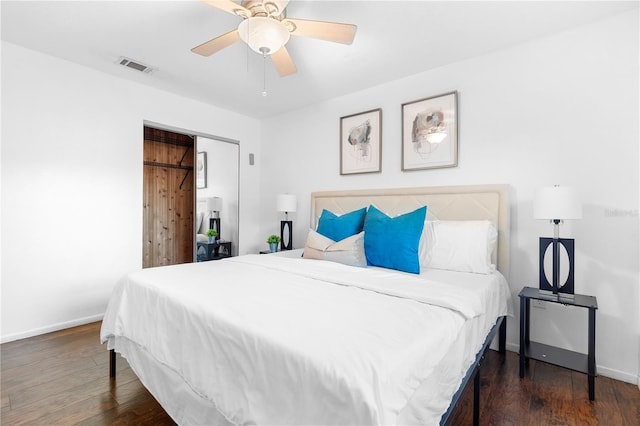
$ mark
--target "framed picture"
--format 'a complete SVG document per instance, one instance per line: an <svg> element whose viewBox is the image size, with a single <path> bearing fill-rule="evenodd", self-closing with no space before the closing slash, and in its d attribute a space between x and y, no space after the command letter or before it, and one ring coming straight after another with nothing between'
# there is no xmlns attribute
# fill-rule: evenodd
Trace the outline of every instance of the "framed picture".
<svg viewBox="0 0 640 426"><path fill-rule="evenodd" d="M381 141L382 109L376 109L340 118L340 175L364 173L373 173L381 171Z"/></svg>
<svg viewBox="0 0 640 426"><path fill-rule="evenodd" d="M402 105L402 171L440 168L457 166L458 144L457 91L448 93L403 104Z"/></svg>
<svg viewBox="0 0 640 426"><path fill-rule="evenodd" d="M196 171L196 183L197 189L207 188L207 163L206 152L197 152Z"/></svg>

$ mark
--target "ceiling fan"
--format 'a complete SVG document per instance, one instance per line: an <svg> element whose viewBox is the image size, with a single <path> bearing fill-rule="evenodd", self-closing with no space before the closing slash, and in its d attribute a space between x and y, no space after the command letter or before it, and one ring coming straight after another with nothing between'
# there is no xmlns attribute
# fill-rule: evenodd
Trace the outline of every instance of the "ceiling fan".
<svg viewBox="0 0 640 426"><path fill-rule="evenodd" d="M308 37L346 44L352 44L357 27L351 24L286 18L286 7L290 0L244 0L240 3L230 0L202 0L207 4L240 17L243 19L238 28L195 47L190 51L205 56L209 56L241 40L248 44L251 49L265 56L270 55L278 73L282 77L295 73L297 69L285 46L291 35Z"/></svg>

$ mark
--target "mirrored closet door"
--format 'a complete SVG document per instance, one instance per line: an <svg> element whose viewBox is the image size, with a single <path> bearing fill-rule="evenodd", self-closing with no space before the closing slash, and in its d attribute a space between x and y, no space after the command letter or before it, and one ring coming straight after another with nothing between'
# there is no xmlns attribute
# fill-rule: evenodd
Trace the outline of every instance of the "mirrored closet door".
<svg viewBox="0 0 640 426"><path fill-rule="evenodd" d="M202 136L196 136L196 157L195 174L196 196L196 213L195 236L196 260L200 261L217 259L228 256L234 256L238 254L239 220L239 147L238 142ZM207 236L208 229L214 229L218 235Z"/></svg>

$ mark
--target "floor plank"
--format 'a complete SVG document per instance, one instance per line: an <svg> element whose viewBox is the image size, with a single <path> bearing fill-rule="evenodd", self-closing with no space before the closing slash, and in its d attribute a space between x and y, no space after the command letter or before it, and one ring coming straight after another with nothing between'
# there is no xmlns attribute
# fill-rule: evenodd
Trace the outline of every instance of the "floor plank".
<svg viewBox="0 0 640 426"><path fill-rule="evenodd" d="M101 322L91 324L1 345L1 389L0 424L5 425L174 425L173 421L140 382L125 361L118 356L116 379L108 378L109 357L105 346L99 343L99 333ZM488 351L482 366L480 378L481 388L481 425L640 425L640 391L637 386L600 376L596 378L596 401L589 401L586 375L531 360L524 378L520 380L517 354L509 352L503 358L495 351ZM472 424L473 396L473 382L471 380L452 416L452 425Z"/></svg>
<svg viewBox="0 0 640 426"><path fill-rule="evenodd" d="M534 369L534 376L533 385L531 390L533 403L529 412L529 423L533 425L536 420L545 424L575 426L575 418L575 413L573 402L571 371L563 369L541 362L538 362L533 365Z"/></svg>
<svg viewBox="0 0 640 426"><path fill-rule="evenodd" d="M528 417L531 395L532 382L529 378L519 379L519 359L508 352L503 363L498 353L491 351L487 355L487 361L484 370L495 370L496 374L494 386L489 396L487 404L482 407L481 418L491 424L518 425L525 424ZM486 393L485 389L481 387L481 393Z"/></svg>
<svg viewBox="0 0 640 426"><path fill-rule="evenodd" d="M623 419L624 424L637 426L640 425L640 402L638 399L638 388L632 384L626 383L617 383L614 387L614 392L616 397L616 401ZM597 393L595 397L599 397Z"/></svg>

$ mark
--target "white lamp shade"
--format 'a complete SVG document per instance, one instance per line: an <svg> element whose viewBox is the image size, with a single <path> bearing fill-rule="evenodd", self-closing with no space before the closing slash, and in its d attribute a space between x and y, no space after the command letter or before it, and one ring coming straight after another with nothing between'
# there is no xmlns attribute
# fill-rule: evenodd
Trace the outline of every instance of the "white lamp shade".
<svg viewBox="0 0 640 426"><path fill-rule="evenodd" d="M275 19L266 17L251 17L241 22L238 28L240 38L249 45L251 49L259 53L263 53L262 48L266 49L265 54L272 54L279 50L283 45L287 43L290 37L290 32L281 22Z"/></svg>
<svg viewBox="0 0 640 426"><path fill-rule="evenodd" d="M211 197L207 199L207 210L210 211L216 211L218 212L222 210L222 198L220 197Z"/></svg>
<svg viewBox="0 0 640 426"><path fill-rule="evenodd" d="M297 200L296 195L290 194L279 194L277 197L277 211L284 212L296 212Z"/></svg>
<svg viewBox="0 0 640 426"><path fill-rule="evenodd" d="M576 191L569 187L554 186L550 187L541 188L537 190L534 199L534 219L547 219L549 220L582 219L582 207L577 195Z"/></svg>

